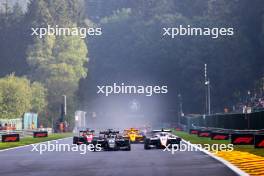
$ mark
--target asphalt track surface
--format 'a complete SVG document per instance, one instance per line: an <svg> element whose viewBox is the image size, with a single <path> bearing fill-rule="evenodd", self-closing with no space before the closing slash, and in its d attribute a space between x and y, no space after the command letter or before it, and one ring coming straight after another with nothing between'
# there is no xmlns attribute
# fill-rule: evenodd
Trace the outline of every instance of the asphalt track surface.
<svg viewBox="0 0 264 176"><path fill-rule="evenodd" d="M32 152L33 147L29 146L0 152L0 176L19 176L23 175L28 176L108 176L176 176L219 176L232 176L236 174L227 167L209 156L201 152L176 152L173 156L171 153L156 149L144 151L142 144L132 144L132 151L114 151L92 152L88 152L82 156L79 152L46 152L41 155L37 152ZM58 143L72 143L72 139L68 138L59 141Z"/></svg>

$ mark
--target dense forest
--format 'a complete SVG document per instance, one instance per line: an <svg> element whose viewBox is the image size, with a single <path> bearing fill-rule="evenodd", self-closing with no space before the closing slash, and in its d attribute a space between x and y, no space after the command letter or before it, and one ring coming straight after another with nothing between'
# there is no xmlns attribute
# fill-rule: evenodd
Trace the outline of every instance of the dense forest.
<svg viewBox="0 0 264 176"><path fill-rule="evenodd" d="M190 0L183 1L177 0L160 0L162 1L150 0L146 1L142 0L131 1L117 0L112 0L108 1L86 1L86 16L98 25L102 26L104 34L100 39L92 39L88 42L91 61L89 65L90 73L86 79L82 81L81 90L89 90L93 88L93 80L95 85L108 80L119 80L124 82L128 81L135 83L134 78L154 84L157 83L169 85L169 94L164 103L168 104L168 109L177 107L178 95L182 95L183 104L184 111L188 113L204 113L204 63L208 63L208 74L211 79L213 112L223 112L224 107L230 107L240 101L244 101L247 96L248 90L255 93L261 93L263 90L263 80L262 82L264 61L263 56L263 43L264 5L261 0L250 1L246 0L238 0L234 1L222 0L218 1L212 0L198 0L194 1ZM231 37L225 37L216 39L212 39L208 37L183 37L175 39L165 38L161 38L162 27L172 27L183 24L201 27L233 27L235 31L235 35ZM80 91L89 94L82 97L90 97L89 91Z"/></svg>
<svg viewBox="0 0 264 176"><path fill-rule="evenodd" d="M236 0L232 1L226 0L139 0L37 0L14 0L10 1L0 0L0 77L12 74L23 76L33 82L37 81L47 89L47 107L41 111L47 111L53 117L58 117L61 100L61 96L65 94L69 97L69 119L77 107L89 107L99 97L96 93L97 85L115 82L123 82L131 84L151 84L168 85L169 92L162 101L166 104L167 109L178 107L178 95L181 94L184 112L189 113L204 113L204 63L208 64L208 73L211 83L213 112L222 112L225 107L230 107L234 104L245 99L248 91L260 94L263 90L264 62L264 44L263 40L264 30L264 3L260 0ZM64 37L47 37L41 40L30 35L30 27L45 27L51 25L89 27L94 26L101 27L103 34L99 37L88 37L84 39L70 36ZM181 37L174 39L162 37L162 27L172 27L184 24L199 27L232 27L235 31L234 35L213 39L209 37Z"/></svg>

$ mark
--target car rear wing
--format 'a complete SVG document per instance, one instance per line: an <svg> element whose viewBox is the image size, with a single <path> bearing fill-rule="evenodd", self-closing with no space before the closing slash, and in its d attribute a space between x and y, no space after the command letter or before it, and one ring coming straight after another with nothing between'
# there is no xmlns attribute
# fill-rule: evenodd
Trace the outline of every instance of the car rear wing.
<svg viewBox="0 0 264 176"><path fill-rule="evenodd" d="M88 133L86 132L94 133L96 131L92 130L80 130L79 133Z"/></svg>
<svg viewBox="0 0 264 176"><path fill-rule="evenodd" d="M119 134L119 131L100 131L99 134Z"/></svg>
<svg viewBox="0 0 264 176"><path fill-rule="evenodd" d="M128 129L124 129L124 131L138 131L140 130L135 128L132 128Z"/></svg>
<svg viewBox="0 0 264 176"><path fill-rule="evenodd" d="M159 130L153 130L151 131L155 133L158 132L173 132L171 130L167 129L163 129Z"/></svg>

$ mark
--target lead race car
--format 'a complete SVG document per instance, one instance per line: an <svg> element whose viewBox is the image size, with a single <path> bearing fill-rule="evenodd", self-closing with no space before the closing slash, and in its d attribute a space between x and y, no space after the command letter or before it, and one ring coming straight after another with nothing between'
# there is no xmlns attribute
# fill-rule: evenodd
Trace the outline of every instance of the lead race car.
<svg viewBox="0 0 264 176"><path fill-rule="evenodd" d="M88 144L86 145L92 144L92 142L94 138L95 134L93 133L96 131L89 129L85 129L87 130L80 130L78 136L74 136L73 139L73 144L78 144L76 145L84 144Z"/></svg>
<svg viewBox="0 0 264 176"><path fill-rule="evenodd" d="M93 139L93 142L92 142L94 146L99 144L102 149L105 150L114 150L112 151L121 150L125 150L130 151L131 149L131 147L130 140L125 138L121 135L120 136L119 131L114 131L113 129L109 129L105 131L100 131L98 139L97 137Z"/></svg>
<svg viewBox="0 0 264 176"><path fill-rule="evenodd" d="M144 149L149 150L147 149L156 148L160 149L168 147L172 147L172 145L180 145L181 140L182 139L171 133L171 130L166 130L163 129L159 130L153 130L150 136L146 137L144 143Z"/></svg>

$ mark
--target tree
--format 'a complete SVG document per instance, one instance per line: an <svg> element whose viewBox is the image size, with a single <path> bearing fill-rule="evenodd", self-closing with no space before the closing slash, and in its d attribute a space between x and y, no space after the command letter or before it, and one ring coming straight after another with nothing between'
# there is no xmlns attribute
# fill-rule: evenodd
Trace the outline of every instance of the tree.
<svg viewBox="0 0 264 176"><path fill-rule="evenodd" d="M32 69L31 76L31 80L37 80L43 83L48 90L48 94L49 110L54 116L58 116L58 110L62 100L61 95L67 95L69 102L74 100L75 93L78 89L78 83L81 78L85 78L87 74L87 69L84 67L88 60L86 56L87 56L87 49L84 41L77 36L61 36L57 37L53 36L47 36L42 39L36 39L34 44L29 47L28 52L28 56L27 60ZM70 112L74 108L68 107Z"/></svg>
<svg viewBox="0 0 264 176"><path fill-rule="evenodd" d="M213 109L216 111L222 111L223 107L234 104L235 98L233 94L239 90L243 92L253 86L254 81L263 75L263 44L262 40L263 12L264 6L261 0L250 2L245 0L235 1L221 0L217 1L213 0L199 0L195 1L189 0L163 0L157 1L151 0L147 1L141 0L135 1L126 1L125 6L118 2L112 2L106 13L99 10L104 8L104 4L98 3L92 14L99 24L104 30L104 35L97 39L89 39L90 58L95 58L94 64L90 64L90 76L82 82L80 89L80 97L86 105L91 96L96 96L93 90L89 95L86 90L91 90L93 87L91 80L95 83L108 82L111 80L131 80L135 77L144 82L143 78L156 79L157 83L164 82L168 84L171 91L169 91L170 96L166 97L167 102L173 107L175 106L175 99L179 91L183 96L184 112L196 112L203 113L204 91L203 72L204 64L208 63L208 73L210 77L212 88ZM162 27L177 27L180 25L190 25L193 27L230 27L234 28L235 35L227 37L225 36L214 39L204 36L203 37L195 36L190 37L186 36L173 39L162 37ZM92 2L87 2L87 6L94 7ZM118 68L118 72L111 71ZM86 14L92 15L91 11ZM99 20L95 17L101 17Z"/></svg>
<svg viewBox="0 0 264 176"><path fill-rule="evenodd" d="M45 89L41 83L35 82L31 84L31 91L32 95L31 104L32 106L31 111L36 113L41 112L42 112L47 105L46 97L47 95L47 89Z"/></svg>
<svg viewBox="0 0 264 176"><path fill-rule="evenodd" d="M24 19L24 13L20 5L16 3L10 1L6 1L10 8L6 15L5 12L1 12L1 7L2 3L0 3L0 37L1 41L0 48L0 63L1 67L0 72L0 76L4 76L13 72L14 72L19 76L24 75L28 69L26 61L25 51L27 46L29 42L30 35L25 32ZM13 3L13 8L12 6Z"/></svg>
<svg viewBox="0 0 264 176"><path fill-rule="evenodd" d="M23 77L21 78L17 77L13 74L10 75L0 79L0 118L15 118L22 117L23 113L28 112L32 110L35 112L41 112L45 106L46 104L45 98L46 99L45 89L41 84L36 82L36 83L31 84L29 80L27 78Z"/></svg>
<svg viewBox="0 0 264 176"><path fill-rule="evenodd" d="M35 1L36 0L29 2L28 10L26 16L31 27L45 27L48 25L47 24L55 26L56 25L63 27L72 26L70 25L82 23L81 22L81 21L83 17L84 1L82 0L39 0Z"/></svg>
<svg viewBox="0 0 264 176"><path fill-rule="evenodd" d="M27 55L27 62L30 66L31 70L29 74L30 79L34 81L39 81L44 84L48 91L48 107L49 113L54 117L59 117L59 108L62 102L62 95L66 95L69 102L75 102L73 103L68 103L68 111L70 115L72 115L71 111L74 111L74 106L76 103L75 92L78 90L79 80L86 77L87 73L86 63L88 62L87 55L88 50L84 40L77 36L56 36L51 35L41 38L43 39L34 38L32 44L28 46ZM37 26L46 27L47 25L72 28L77 26L80 20L81 6L82 0L41 0L38 2L31 2L28 13L28 19L33 26Z"/></svg>
<svg viewBox="0 0 264 176"><path fill-rule="evenodd" d="M27 79L15 77L14 75L10 75L5 78L0 79L0 90L2 97L1 106L0 104L1 110L1 118L17 118L22 116L24 112L30 111L31 107L31 98L30 83Z"/></svg>

